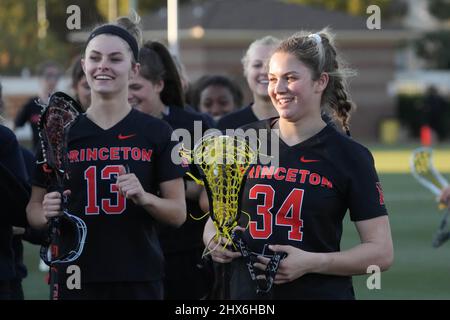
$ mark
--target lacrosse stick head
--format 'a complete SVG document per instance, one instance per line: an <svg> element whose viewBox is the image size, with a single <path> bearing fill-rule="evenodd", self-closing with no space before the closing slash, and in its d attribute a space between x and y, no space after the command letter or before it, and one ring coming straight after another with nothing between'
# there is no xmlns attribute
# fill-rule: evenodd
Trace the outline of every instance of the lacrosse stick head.
<svg viewBox="0 0 450 320"><path fill-rule="evenodd" d="M213 221L216 228L216 235L214 239L225 238L232 244L231 232L236 225L237 226L241 211L240 204L241 197L246 178L247 171L251 163L255 162L257 154L254 148L246 138L242 136L212 135L205 135L195 146L191 155L191 160L197 167L206 189L210 205L210 210L209 214Z"/></svg>
<svg viewBox="0 0 450 320"><path fill-rule="evenodd" d="M433 158L433 150L428 147L422 147L414 150L411 159L411 171L413 175L418 181L421 184L433 193L437 199L438 199L441 194L442 190L448 186L448 182L437 170L434 165ZM449 214L449 210L449 208L441 219L441 221L439 228L434 236L432 243L433 247L436 248L440 246L450 238L450 232L447 228L447 221ZM447 207L444 203L440 203L438 208L443 209Z"/></svg>
<svg viewBox="0 0 450 320"><path fill-rule="evenodd" d="M68 133L70 128L74 123L78 115L82 112L82 108L74 99L62 92L56 92L50 96L48 103L44 105L38 126L41 143L42 153L43 159L39 163L45 166L52 180L50 190L54 189L61 193L62 197L62 215L49 220L49 234L45 245L42 246L40 253L42 260L49 265L60 262L69 262L75 260L82 252L86 235L86 226L83 220L68 213L66 208L67 204L67 197L63 195L64 186L63 185L64 178L68 176L68 152L67 147ZM74 243L67 246L73 249L64 250L57 243L58 236L64 236L67 243Z"/></svg>
<svg viewBox="0 0 450 320"><path fill-rule="evenodd" d="M47 104L43 105L43 108L38 126L43 158L39 163L44 163L48 170L51 170L57 178L63 177L67 171L67 136L70 128L82 110L81 106L72 98L63 92L56 92L51 95Z"/></svg>
<svg viewBox="0 0 450 320"><path fill-rule="evenodd" d="M411 172L418 182L429 190L437 197L441 194L442 189L448 186L448 182L436 169L433 162L433 150L428 147L421 147L414 150L411 157L410 164Z"/></svg>
<svg viewBox="0 0 450 320"><path fill-rule="evenodd" d="M50 225L50 235L47 243L40 248L40 256L44 263L50 266L55 263L67 263L77 260L83 251L87 233L87 227L84 221L78 217L70 214L64 209L63 215L52 219L54 219ZM65 247L52 245L55 240L54 236L61 236L62 234L65 238Z"/></svg>

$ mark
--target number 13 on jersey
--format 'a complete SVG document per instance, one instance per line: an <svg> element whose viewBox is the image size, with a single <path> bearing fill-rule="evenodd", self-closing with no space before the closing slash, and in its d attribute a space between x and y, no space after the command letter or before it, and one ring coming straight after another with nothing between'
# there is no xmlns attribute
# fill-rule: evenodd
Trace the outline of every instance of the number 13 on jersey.
<svg viewBox="0 0 450 320"><path fill-rule="evenodd" d="M107 214L121 214L126 208L126 200L123 195L120 194L119 190L114 178L117 177L123 168L121 165L110 165L103 168L100 173L100 181L97 180L97 166L91 166L86 169L84 173L84 177L87 182L87 205L85 208L86 215L98 215L100 212L100 205L103 212ZM98 189L97 182L104 184L106 182L109 186L109 191L111 194L111 198L106 198L98 199Z"/></svg>

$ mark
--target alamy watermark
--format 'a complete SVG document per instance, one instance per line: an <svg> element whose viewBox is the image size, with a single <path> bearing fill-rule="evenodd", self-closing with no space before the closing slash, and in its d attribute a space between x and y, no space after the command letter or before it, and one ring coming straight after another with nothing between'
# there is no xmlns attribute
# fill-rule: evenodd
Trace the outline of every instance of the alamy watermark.
<svg viewBox="0 0 450 320"><path fill-rule="evenodd" d="M68 16L66 20L66 27L70 30L81 30L81 8L77 5L71 5L67 7L66 12ZM366 13L371 15L367 18L366 23L367 29L372 30L381 30L381 8L377 5L369 5L366 10Z"/></svg>
<svg viewBox="0 0 450 320"><path fill-rule="evenodd" d="M185 162L179 152L180 148L187 150L194 150L202 143L206 142L206 139L212 137L231 137L234 139L217 139L215 143L225 142L222 144L211 147L207 150L215 153L214 156L209 156L207 151L203 153L201 158L196 157L192 157L192 163L197 164L222 164L243 163L269 165L278 167L279 163L279 131L276 129L257 129L250 128L246 130L240 129L227 129L224 133L217 129L209 129L203 132L202 121L195 121L193 135L189 130L180 128L173 131L171 139L180 143L171 151L171 157L174 164L181 164ZM243 153L238 145L245 144L252 151ZM258 156L250 160L245 156L252 152Z"/></svg>
<svg viewBox="0 0 450 320"><path fill-rule="evenodd" d="M381 288L381 270L379 266L375 265L369 265L366 271L367 274L371 274L366 281L366 285L369 290L373 290L375 289L380 290Z"/></svg>
<svg viewBox="0 0 450 320"><path fill-rule="evenodd" d="M366 25L369 30L375 30L373 29L380 30L381 28L381 10L379 6L377 5L371 5L367 7L366 12L368 14L372 14L367 18L366 23Z"/></svg>
<svg viewBox="0 0 450 320"><path fill-rule="evenodd" d="M67 277L66 284L67 289L72 290L76 289L79 290L81 289L81 270L79 266L75 265L71 265L67 267L66 272L69 276Z"/></svg>
<svg viewBox="0 0 450 320"><path fill-rule="evenodd" d="M67 7L66 12L69 16L66 20L66 27L70 30L80 30L81 28L81 10L79 6L77 5L71 5Z"/></svg>

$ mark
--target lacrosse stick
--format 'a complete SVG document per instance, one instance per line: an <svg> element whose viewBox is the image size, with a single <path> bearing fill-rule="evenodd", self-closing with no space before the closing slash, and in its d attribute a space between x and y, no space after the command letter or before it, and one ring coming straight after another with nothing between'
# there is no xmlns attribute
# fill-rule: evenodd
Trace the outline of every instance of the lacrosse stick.
<svg viewBox="0 0 450 320"><path fill-rule="evenodd" d="M241 252L251 277L257 283L257 292L267 292L271 289L274 276L278 268L279 261L283 258L283 254L274 253L266 271L267 284L261 289L254 270L252 261L255 257L248 248L244 240L233 230L238 224L241 213L241 199L245 184L247 171L251 164L256 161L258 147L252 147L249 142L243 136L207 135L197 143L190 155L187 150L182 150L182 155L195 164L201 177L207 193L210 206L210 215L216 230L216 234L210 241L214 240L219 244L208 252L209 245L205 249L204 256L215 250L220 250L220 244L222 239L226 240L222 248L229 246ZM228 299L228 264L219 264L219 277L222 282L221 287L223 291L219 296L224 299Z"/></svg>
<svg viewBox="0 0 450 320"><path fill-rule="evenodd" d="M436 169L433 162L433 152L431 148L425 147L421 147L414 150L411 158L410 165L412 174L418 182L432 192L436 197L438 199L443 189L448 187L448 182ZM447 229L447 221L449 214L449 209L448 207L441 220L440 226L433 239L433 247L437 248L450 238L450 230ZM443 209L447 207L444 203L440 203L438 208Z"/></svg>
<svg viewBox="0 0 450 320"><path fill-rule="evenodd" d="M68 168L67 143L69 130L79 114L82 110L78 103L69 96L61 92L56 92L50 96L48 104L43 106L40 120L38 125L43 159L37 163L42 165L45 171L49 176L51 183L49 187L49 191L57 191L61 194L62 200L62 215L49 219L49 232L46 244L41 247L40 254L41 258L46 264L50 266L51 298L58 299L57 264L71 262L78 258L83 250L87 229L83 220L69 213L67 207L68 201L67 197L63 195L64 187L64 179L68 177ZM75 235L74 248L67 250L67 252L60 254L59 239L62 230Z"/></svg>
<svg viewBox="0 0 450 320"><path fill-rule="evenodd" d="M210 254L214 250L218 250L222 239L226 240L223 248L233 244L232 231L238 224L241 212L240 201L246 178L247 169L256 158L256 153L246 140L242 137L219 135L207 135L202 138L194 147L193 151L182 149L182 156L195 165L197 173L201 176L201 180L193 176L194 180L204 185L207 193L210 206L210 212L208 213L212 220L216 230L216 234L210 241L214 240L219 244L208 252L208 246L206 246L203 256ZM219 275L217 277L221 282L220 286L217 281L215 288L219 285L222 291L218 296L222 299L228 299L229 295L228 276L229 275L228 264L218 264L218 271Z"/></svg>

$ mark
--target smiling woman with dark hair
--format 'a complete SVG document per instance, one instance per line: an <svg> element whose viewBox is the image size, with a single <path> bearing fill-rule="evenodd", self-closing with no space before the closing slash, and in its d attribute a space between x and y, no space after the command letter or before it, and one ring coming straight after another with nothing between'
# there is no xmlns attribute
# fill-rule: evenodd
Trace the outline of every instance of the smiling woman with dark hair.
<svg viewBox="0 0 450 320"><path fill-rule="evenodd" d="M225 76L219 75L206 75L201 78L195 83L192 94L191 101L194 108L203 113L209 114L216 121L222 117L232 112L241 107L242 103L243 95L241 90L234 81Z"/></svg>
<svg viewBox="0 0 450 320"><path fill-rule="evenodd" d="M80 114L69 131L67 147L70 160L68 166L69 175L65 180L65 194L68 198L68 211L85 222L88 232L83 252L75 263L82 269L81 290L69 290L66 285L68 263L57 263L58 281L57 299L113 300L118 299L163 299L163 271L164 261L156 229L158 223L180 226L186 219L183 178L185 169L172 161L171 153L176 144L171 140L172 130L167 123L136 110L128 103L128 88L130 80L139 73L139 40L132 34L140 34L137 22L127 18L119 18L117 22L94 28L87 41L82 66L91 89L91 103L85 114ZM29 223L37 228L46 228L50 218L61 215L62 194L48 190L48 170L41 164L37 169L33 183L32 196L27 208ZM70 245L61 232L60 241L62 247Z"/></svg>

